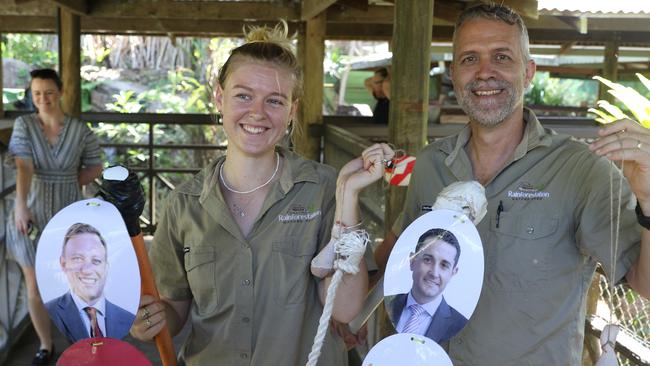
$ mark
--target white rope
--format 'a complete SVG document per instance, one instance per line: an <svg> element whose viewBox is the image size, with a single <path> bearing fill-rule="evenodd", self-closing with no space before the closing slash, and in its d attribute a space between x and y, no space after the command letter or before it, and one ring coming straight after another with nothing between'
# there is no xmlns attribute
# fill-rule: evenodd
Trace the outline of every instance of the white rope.
<svg viewBox="0 0 650 366"><path fill-rule="evenodd" d="M306 366L315 366L320 355L322 346L329 326L329 322L331 317L337 288L343 278L344 274L356 274L359 270L359 264L362 259L365 252L365 248L369 241L368 233L364 230L357 230L347 232L342 234L335 244L335 250L337 257L334 263L335 271L326 294L326 299L316 335Z"/></svg>
<svg viewBox="0 0 650 366"><path fill-rule="evenodd" d="M614 321L614 308L613 297L615 294L615 279L617 266L616 259L616 255L619 247L621 203L622 197L622 188L624 181L623 173L624 165L624 159L621 164L620 177L618 191L618 204L615 211L614 204L614 171L616 170L613 162L610 171L610 213L611 217L610 224L610 265L608 279L607 283L610 293L607 303L609 308L609 322L603 329L600 337L601 351L601 355L594 366L615 366L619 364L615 353L615 345L619 327Z"/></svg>

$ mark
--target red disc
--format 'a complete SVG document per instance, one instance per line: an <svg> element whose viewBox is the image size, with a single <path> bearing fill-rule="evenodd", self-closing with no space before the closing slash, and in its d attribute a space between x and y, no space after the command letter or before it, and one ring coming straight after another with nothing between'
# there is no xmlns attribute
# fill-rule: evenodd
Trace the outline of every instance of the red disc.
<svg viewBox="0 0 650 366"><path fill-rule="evenodd" d="M56 365L59 366L100 366L119 365L142 366L152 366L152 363L137 349L128 343L112 338L89 338L78 341L68 348L63 353L59 358Z"/></svg>

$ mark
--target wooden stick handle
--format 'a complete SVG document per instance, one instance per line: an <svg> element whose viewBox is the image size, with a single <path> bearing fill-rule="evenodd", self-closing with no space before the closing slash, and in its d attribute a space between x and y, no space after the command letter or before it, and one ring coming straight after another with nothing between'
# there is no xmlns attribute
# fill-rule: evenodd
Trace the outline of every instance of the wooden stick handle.
<svg viewBox="0 0 650 366"><path fill-rule="evenodd" d="M157 300L161 300L156 287L152 269L149 260L142 233L130 238L132 242L138 261L141 279L141 294L146 294L154 296ZM168 327L165 325L161 331L154 338L163 366L175 366L177 365L175 352L171 336Z"/></svg>

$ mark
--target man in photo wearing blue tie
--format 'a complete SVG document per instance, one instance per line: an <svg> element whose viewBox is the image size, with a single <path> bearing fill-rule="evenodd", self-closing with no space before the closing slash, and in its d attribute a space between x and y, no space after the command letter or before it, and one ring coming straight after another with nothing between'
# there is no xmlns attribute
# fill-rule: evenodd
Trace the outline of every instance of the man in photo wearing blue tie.
<svg viewBox="0 0 650 366"><path fill-rule="evenodd" d="M60 265L67 278L70 290L61 296L46 303L46 307L54 323L67 337L72 342L91 337L108 337L121 339L127 334L134 319L135 315L108 301L103 294L109 267L105 241L97 229L90 225L81 223L76 223L71 226L66 233L60 258Z"/></svg>
<svg viewBox="0 0 650 366"><path fill-rule="evenodd" d="M439 343L447 341L462 329L467 322L466 318L445 301L443 294L445 288L458 271L458 262L461 251L460 245L455 235L445 229L435 228L427 231L420 236L414 252L410 256L410 266L413 282L410 293L397 295L389 302L389 315L399 333L411 333L425 336Z"/></svg>

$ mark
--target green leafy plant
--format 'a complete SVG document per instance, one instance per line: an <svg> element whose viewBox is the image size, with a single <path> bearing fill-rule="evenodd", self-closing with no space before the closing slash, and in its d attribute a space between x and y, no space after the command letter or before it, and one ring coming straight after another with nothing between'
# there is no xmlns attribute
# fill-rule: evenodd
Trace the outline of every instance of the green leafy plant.
<svg viewBox="0 0 650 366"><path fill-rule="evenodd" d="M610 123L619 119L626 118L634 119L643 126L650 129L650 100L634 89L608 80L599 76L595 76L594 78L609 87L608 92L621 102L624 106L632 115L632 118L620 108L604 100L599 100L597 103L598 109L591 107L588 111L598 116L594 119L602 124ZM644 86L650 91L650 80L638 73L636 75Z"/></svg>
<svg viewBox="0 0 650 366"><path fill-rule="evenodd" d="M58 53L53 45L56 36L52 35L11 33L2 37L2 53L3 57L20 60L33 67L48 68L55 68L58 63Z"/></svg>
<svg viewBox="0 0 650 366"><path fill-rule="evenodd" d="M592 103L596 100L597 88L597 83L589 80L564 79L552 77L549 72L537 72L531 84L531 89L525 94L525 103L531 105L560 106L579 106Z"/></svg>

